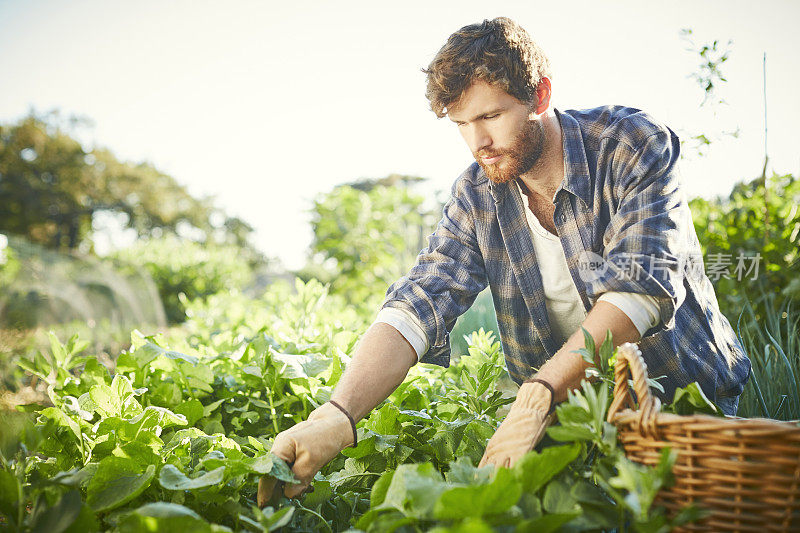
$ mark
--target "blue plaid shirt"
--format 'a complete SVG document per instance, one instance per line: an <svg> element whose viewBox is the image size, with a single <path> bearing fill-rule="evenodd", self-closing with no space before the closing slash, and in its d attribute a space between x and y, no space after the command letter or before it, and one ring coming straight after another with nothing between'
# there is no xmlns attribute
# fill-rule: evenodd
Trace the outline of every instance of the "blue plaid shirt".
<svg viewBox="0 0 800 533"><path fill-rule="evenodd" d="M645 333L639 344L651 377L661 376L666 398L672 398L675 388L697 380L710 399L739 396L748 377L751 364L728 321L719 309L712 284L704 272L700 247L678 173L679 139L670 129L639 110L615 105L586 110L555 111L562 127L565 176L554 198L554 220L571 274L587 312L604 292L630 292L652 295L659 303L661 323ZM498 184L490 181L477 163L473 163L456 181L440 222L408 274L389 286L383 306L403 308L418 316L431 345L420 361L449 366L449 335L458 317L472 305L478 293L488 285L492 294L509 375L520 384L560 349L552 337L541 278L522 199L512 191L513 182Z"/></svg>

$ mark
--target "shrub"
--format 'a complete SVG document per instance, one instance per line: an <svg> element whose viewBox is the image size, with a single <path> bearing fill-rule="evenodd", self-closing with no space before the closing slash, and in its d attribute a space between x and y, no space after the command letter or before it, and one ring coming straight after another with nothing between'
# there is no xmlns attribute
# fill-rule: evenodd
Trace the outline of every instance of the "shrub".
<svg viewBox="0 0 800 533"><path fill-rule="evenodd" d="M128 248L116 252L111 256L123 270L138 271L142 269L146 270L156 283L169 323L179 323L185 319L184 305L181 301L179 294L191 299L207 296L215 293L244 287L252 278L252 269L238 247L229 245L206 245L169 235L161 238L140 241Z"/></svg>

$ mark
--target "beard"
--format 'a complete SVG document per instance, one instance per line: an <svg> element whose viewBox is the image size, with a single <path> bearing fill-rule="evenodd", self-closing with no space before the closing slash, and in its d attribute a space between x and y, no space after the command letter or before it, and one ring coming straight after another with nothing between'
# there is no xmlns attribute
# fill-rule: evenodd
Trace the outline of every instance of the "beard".
<svg viewBox="0 0 800 533"><path fill-rule="evenodd" d="M495 151L483 150L473 153L476 160L490 180L496 183L505 183L513 180L532 169L542 155L545 137L544 128L540 121L528 121L513 141L509 148ZM493 157L500 155L504 156L498 161L488 165L482 162L482 157Z"/></svg>

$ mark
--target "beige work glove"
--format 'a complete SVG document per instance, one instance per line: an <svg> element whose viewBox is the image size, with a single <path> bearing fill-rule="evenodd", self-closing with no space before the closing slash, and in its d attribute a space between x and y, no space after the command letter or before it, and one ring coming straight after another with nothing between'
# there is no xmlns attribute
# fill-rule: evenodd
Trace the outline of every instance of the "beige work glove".
<svg viewBox="0 0 800 533"><path fill-rule="evenodd" d="M287 484L283 489L284 495L288 498L298 497L307 490L315 474L345 448L353 444L354 440L353 430L349 419L343 412L333 405L326 402L313 411L306 420L277 435L272 446L271 452L289 463L296 478L300 480L300 484ZM276 484L275 479L265 475L259 482L258 503L259 507L263 507L271 497Z"/></svg>
<svg viewBox="0 0 800 533"><path fill-rule="evenodd" d="M491 464L496 466L511 467L540 441L546 429L554 417L553 413L547 413L551 407L551 393L549 389L540 383L524 383L508 414L488 443L484 454L480 462L479 467Z"/></svg>

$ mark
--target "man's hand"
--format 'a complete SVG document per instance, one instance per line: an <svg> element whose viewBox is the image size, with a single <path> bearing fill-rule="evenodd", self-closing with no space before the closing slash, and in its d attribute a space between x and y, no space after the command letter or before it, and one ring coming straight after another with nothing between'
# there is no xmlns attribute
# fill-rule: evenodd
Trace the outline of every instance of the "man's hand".
<svg viewBox="0 0 800 533"><path fill-rule="evenodd" d="M405 378L410 367L417 362L416 352L406 339L393 327L384 323L375 323L369 328L356 347L354 355L336 387L332 399L344 407L356 423L378 404L389 396ZM271 451L289 463L300 483L289 485L285 488L284 495L291 498L299 496L308 488L315 474L344 448L353 444L353 429L346 415L332 404L325 403L311 413L308 419L277 435ZM266 477L260 481L258 504L262 506L274 490Z"/></svg>
<svg viewBox="0 0 800 533"><path fill-rule="evenodd" d="M284 495L290 499L302 494L309 486L315 474L345 448L353 444L353 432L350 422L344 413L331 404L325 403L313 411L306 420L277 435L271 451L292 465L292 471L301 483L287 485L284 489Z"/></svg>
<svg viewBox="0 0 800 533"><path fill-rule="evenodd" d="M508 414L494 435L489 441L479 467L490 464L497 466L511 467L540 441L546 429L554 415L548 413L551 403L551 393L542 383L524 383L518 393L517 397Z"/></svg>
<svg viewBox="0 0 800 533"><path fill-rule="evenodd" d="M539 442L553 416L547 414L551 404L558 404L567 398L568 391L579 387L589 365L576 351L583 347L585 343L583 331L579 329L566 342L559 351L540 368L535 377L550 384L553 389L553 399L548 388L540 383L523 383L508 415L488 444L480 465L512 466ZM604 301L598 301L581 325L593 338L596 346L600 346L608 330L612 331L614 347L626 342L638 342L640 335L636 327L627 315L614 305Z"/></svg>

